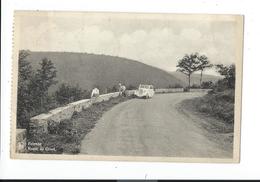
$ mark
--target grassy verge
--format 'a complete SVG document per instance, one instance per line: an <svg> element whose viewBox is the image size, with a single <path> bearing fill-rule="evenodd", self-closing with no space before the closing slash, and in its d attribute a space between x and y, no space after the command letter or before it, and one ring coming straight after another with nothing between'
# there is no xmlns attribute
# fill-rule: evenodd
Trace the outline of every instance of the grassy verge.
<svg viewBox="0 0 260 182"><path fill-rule="evenodd" d="M181 103L180 102L180 107L187 111L191 112L196 115L204 118L207 122L200 122L199 125L200 125L209 132L222 134L233 133L234 125L234 90L224 90L226 91L218 92L210 92L206 95L204 97L200 97L186 100Z"/></svg>
<svg viewBox="0 0 260 182"><path fill-rule="evenodd" d="M36 135L28 137L28 145L31 149L27 152L34 153L57 154L65 153L70 154L76 154L80 152L80 145L81 141L87 133L89 133L96 123L102 116L105 112L109 110L115 105L130 99L133 97L118 97L116 98L111 98L110 100L92 104L89 108L85 109L79 113L75 112L70 120L62 120L59 124L52 122L49 123L49 134ZM42 145L40 147L30 146L30 144L36 144L39 143Z"/></svg>
<svg viewBox="0 0 260 182"><path fill-rule="evenodd" d="M234 90L227 90L222 92L211 92L204 96L205 97L200 97L192 99L184 100L183 102L179 103L178 107L179 111L188 117L192 118L192 119L197 126L203 129L204 133L210 140L214 141L219 144L223 147L223 149L233 151L233 141L234 119Z"/></svg>
<svg viewBox="0 0 260 182"><path fill-rule="evenodd" d="M227 125L233 125L234 121L234 90L224 90L226 91L218 92L209 92L208 94L201 98L197 98L190 100L185 101L188 106L194 110L208 115L216 118L220 120Z"/></svg>

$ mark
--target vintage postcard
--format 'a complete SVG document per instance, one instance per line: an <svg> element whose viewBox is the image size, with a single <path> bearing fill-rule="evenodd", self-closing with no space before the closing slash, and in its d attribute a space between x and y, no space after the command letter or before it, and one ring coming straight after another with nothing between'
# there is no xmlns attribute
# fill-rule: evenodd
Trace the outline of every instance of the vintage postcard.
<svg viewBox="0 0 260 182"><path fill-rule="evenodd" d="M214 162L233 163L240 161L240 132L243 41L243 15L177 14L89 12L43 11L14 11L12 104L11 158L16 159L48 159L139 161L186 162Z"/></svg>

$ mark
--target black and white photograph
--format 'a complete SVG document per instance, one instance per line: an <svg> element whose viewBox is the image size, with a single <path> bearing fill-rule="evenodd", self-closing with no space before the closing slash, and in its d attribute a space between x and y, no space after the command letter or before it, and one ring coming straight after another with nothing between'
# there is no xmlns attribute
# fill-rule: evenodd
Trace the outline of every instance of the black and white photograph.
<svg viewBox="0 0 260 182"><path fill-rule="evenodd" d="M97 160L188 162L222 162L237 163L240 159L240 135L243 33L243 15L237 15L146 13L134 13L47 11L15 11L14 16L12 103L11 158L16 159L52 159Z"/></svg>

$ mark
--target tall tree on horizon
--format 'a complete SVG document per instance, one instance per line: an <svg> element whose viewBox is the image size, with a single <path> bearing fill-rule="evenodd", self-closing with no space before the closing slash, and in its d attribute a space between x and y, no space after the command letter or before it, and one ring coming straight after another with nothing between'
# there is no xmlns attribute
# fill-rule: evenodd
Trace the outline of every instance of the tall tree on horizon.
<svg viewBox="0 0 260 182"><path fill-rule="evenodd" d="M202 85L202 76L203 72L206 68L210 68L214 65L210 64L210 61L209 61L207 56L203 55L199 56L198 54L198 57L197 57L199 61L198 70L199 70L201 71L200 76L200 88Z"/></svg>
<svg viewBox="0 0 260 182"><path fill-rule="evenodd" d="M194 72L199 70L199 63L200 63L198 59L198 53L193 53L189 55L188 54L184 54L186 55L181 59L178 62L177 67L180 67L176 70L180 72L181 72L186 75L187 75L188 79L188 91L190 88L190 81L192 73L194 73Z"/></svg>

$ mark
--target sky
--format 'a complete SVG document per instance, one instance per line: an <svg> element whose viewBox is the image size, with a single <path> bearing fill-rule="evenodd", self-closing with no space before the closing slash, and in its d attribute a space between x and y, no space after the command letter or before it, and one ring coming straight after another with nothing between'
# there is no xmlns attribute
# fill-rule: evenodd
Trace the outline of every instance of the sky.
<svg viewBox="0 0 260 182"><path fill-rule="evenodd" d="M19 49L28 49L32 51L51 51L74 52L82 52L109 55L123 57L136 60L162 69L168 71L175 71L177 63L184 55L196 52L206 55L212 64L230 64L235 62L236 34L236 21L229 17L221 18L214 16L202 16L186 15L186 16L166 14L130 14L124 13L118 14L108 13L104 14L100 13L67 13L49 12L33 13L29 14L20 12L15 18L15 26L19 26ZM214 70L207 70L206 74L216 74Z"/></svg>

